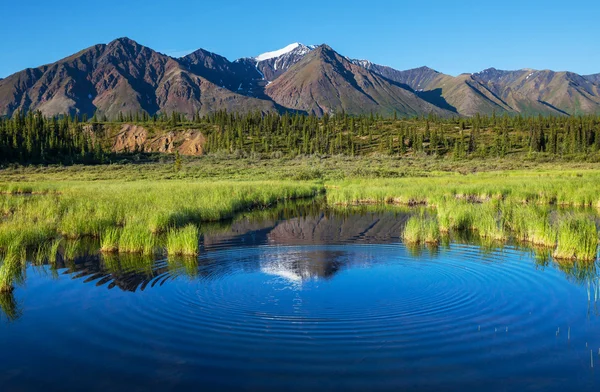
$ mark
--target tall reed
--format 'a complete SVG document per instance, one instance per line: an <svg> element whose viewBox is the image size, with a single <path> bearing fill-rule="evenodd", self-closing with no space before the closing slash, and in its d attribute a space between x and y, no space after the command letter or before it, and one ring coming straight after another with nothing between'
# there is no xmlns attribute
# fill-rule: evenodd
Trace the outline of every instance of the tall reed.
<svg viewBox="0 0 600 392"><path fill-rule="evenodd" d="M598 237L595 222L587 217L580 215L571 215L566 217L559 223L558 232L558 244L553 256L558 259L574 259L586 261L595 260L597 255Z"/></svg>
<svg viewBox="0 0 600 392"><path fill-rule="evenodd" d="M167 244L166 246L167 254L172 255L184 255L193 256L199 253L198 245L199 237L199 231L197 227L193 225L188 225L181 229L171 229L167 236Z"/></svg>

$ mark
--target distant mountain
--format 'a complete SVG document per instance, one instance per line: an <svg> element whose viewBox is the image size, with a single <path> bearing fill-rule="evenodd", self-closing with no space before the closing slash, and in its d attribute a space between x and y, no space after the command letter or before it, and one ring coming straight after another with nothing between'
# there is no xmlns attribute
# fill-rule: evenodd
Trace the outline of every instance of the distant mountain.
<svg viewBox="0 0 600 392"><path fill-rule="evenodd" d="M543 108L548 113L560 113L572 115L591 113L600 113L600 86L577 74L570 72L557 72L546 70L540 71L527 69L515 71L503 71L490 68L473 76L487 86L493 93L499 97L517 112L530 114L544 112Z"/></svg>
<svg viewBox="0 0 600 392"><path fill-rule="evenodd" d="M278 78L266 87L266 94L281 106L319 115L344 112L350 114L357 114L375 112L390 115L394 113L413 115L428 113L443 115L451 115L451 113L421 99L409 89L353 63L326 45L322 45L307 54Z"/></svg>
<svg viewBox="0 0 600 392"><path fill-rule="evenodd" d="M262 75L253 64L237 61L232 63L223 56L200 49L178 60L192 72L205 78L216 85L247 96L261 96L264 85Z"/></svg>
<svg viewBox="0 0 600 392"><path fill-rule="evenodd" d="M0 116L10 116L16 111L39 110L48 115L66 113L91 115L98 113L113 118L122 113L145 111L150 114L177 111L190 116L194 113L204 114L223 109L237 112L294 110L321 115L325 113L380 114L419 115L433 113L443 116L501 113L572 115L593 113L600 114L600 74L582 76L574 73L530 70L504 71L491 68L475 74L447 75L426 67L402 71L365 60L350 60L326 45L312 46L295 43L278 50L247 58L231 61L220 55L201 49L177 59L164 55L127 38L120 38L109 43L96 45L54 63L24 70L0 80Z"/></svg>
<svg viewBox="0 0 600 392"><path fill-rule="evenodd" d="M440 73L427 67L423 67L405 71L400 71L363 60L354 60L355 63L397 82L406 84L416 91L419 96L439 106L470 117L478 113L484 114L499 113L520 113L525 115L538 114L571 115L590 113L600 113L600 74L583 77L569 72L538 71L532 70L502 71L491 68L475 74L464 74L454 77Z"/></svg>
<svg viewBox="0 0 600 392"><path fill-rule="evenodd" d="M598 85L600 85L600 73L597 74L589 75L584 76L584 78Z"/></svg>
<svg viewBox="0 0 600 392"><path fill-rule="evenodd" d="M203 114L222 109L234 111L277 110L271 101L253 98L238 94L216 83L215 74L207 70L203 75L197 74L202 68L199 53L187 63L160 54L127 38L120 38L106 45L96 45L55 63L19 72L0 81L0 115L11 115L16 111L39 110L46 114L75 113L92 115L95 111L113 118L122 113L145 111L149 113L178 111L190 115L198 111Z"/></svg>

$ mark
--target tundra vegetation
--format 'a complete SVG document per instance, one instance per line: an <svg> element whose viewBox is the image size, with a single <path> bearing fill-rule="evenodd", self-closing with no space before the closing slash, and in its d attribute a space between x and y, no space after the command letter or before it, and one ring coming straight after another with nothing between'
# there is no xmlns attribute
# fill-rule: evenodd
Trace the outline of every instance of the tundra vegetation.
<svg viewBox="0 0 600 392"><path fill-rule="evenodd" d="M415 211L401 234L407 243L437 246L453 233L469 233L487 243L501 243L512 240L546 249L558 260L593 261L597 256L598 235L597 212L600 207L600 172L596 163L600 158L600 117L484 117L441 119L433 116L417 118L350 117L342 114L320 118L295 114L261 114L235 115L221 112L188 120L176 113L150 117L144 114L122 116L113 122L95 117L89 120L66 116L46 118L37 112L0 120L0 209L0 291L11 291L22 279L25 260L34 258L55 266L58 259L73 260L88 238L95 238L108 263L115 254L153 256L167 253L171 263L182 263L193 270L189 257L198 255L200 230L210 223L233 217L237 212L270 207L281 201L325 194L327 205L339 208L355 204L402 205ZM175 131L193 127L206 134L205 156L183 157L177 154L156 154L133 151L121 155L111 150L111 134L124 122L138 123L155 132Z"/></svg>

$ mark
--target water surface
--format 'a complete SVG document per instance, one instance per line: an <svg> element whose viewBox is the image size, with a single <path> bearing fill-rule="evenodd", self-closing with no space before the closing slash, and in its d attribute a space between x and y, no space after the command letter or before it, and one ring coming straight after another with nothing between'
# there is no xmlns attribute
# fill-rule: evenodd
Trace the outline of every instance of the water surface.
<svg viewBox="0 0 600 392"><path fill-rule="evenodd" d="M4 314L0 327L0 383L3 391L40 389L61 390L437 390L501 391L506 390L590 390L598 386L600 367L600 340L597 301L597 274L595 264L555 264L542 253L513 246L483 246L458 238L438 248L407 248L398 238L408 213L403 210L375 210L323 211L313 206L303 209L246 214L229 223L204 227L201 256L197 259L127 256L101 257L90 251L54 270L48 266L28 266L25 284L2 302Z"/></svg>

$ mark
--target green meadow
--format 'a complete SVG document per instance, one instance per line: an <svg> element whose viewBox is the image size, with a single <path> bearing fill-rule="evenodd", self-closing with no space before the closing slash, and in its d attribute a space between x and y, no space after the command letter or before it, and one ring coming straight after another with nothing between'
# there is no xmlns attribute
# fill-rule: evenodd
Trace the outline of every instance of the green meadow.
<svg viewBox="0 0 600 392"><path fill-rule="evenodd" d="M488 243L503 243L511 240L547 249L556 260L594 261L597 257L598 239L598 212L600 208L600 170L566 165L563 169L540 163L534 170L484 170L469 172L475 163L465 163L460 170L414 170L393 160L330 158L324 161L315 158L246 162L236 174L226 159L220 168L213 157L184 164L182 171L175 171L170 163L147 163L116 165L61 167L12 167L0 171L0 291L9 291L22 280L22 266L26 260L34 258L53 265L59 257L68 260L74 259L86 239L93 239L104 256L136 254L150 257L165 255L174 260L198 255L201 229L233 217L240 212L265 210L287 200L323 197L330 208L342 209L352 205L401 205L414 212L400 234L407 244L437 246L453 233L468 233Z"/></svg>

